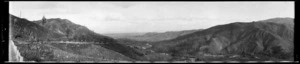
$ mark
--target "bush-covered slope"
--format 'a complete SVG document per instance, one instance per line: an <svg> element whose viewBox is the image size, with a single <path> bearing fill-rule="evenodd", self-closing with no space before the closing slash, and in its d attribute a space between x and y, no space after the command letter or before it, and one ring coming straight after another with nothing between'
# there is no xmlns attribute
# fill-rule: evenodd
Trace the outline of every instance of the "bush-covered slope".
<svg viewBox="0 0 300 64"><path fill-rule="evenodd" d="M38 46L44 46L43 44L52 42L53 41L65 41L65 40L73 42L88 42L88 44L90 44L103 47L103 48L107 49L123 54L123 55L133 59L134 60L138 60L142 59L139 57L143 55L141 54L129 47L118 43L118 41L117 41L112 38L105 36L103 36L94 32L93 32L87 28L86 27L75 24L67 20L63 19L48 19L45 24L39 24L39 21L32 22L25 19L19 18L15 16L11 15L10 21L12 28L13 41L18 41L18 44L42 44ZM26 51L37 53L41 53L43 52L36 51L32 51L28 50ZM108 52L110 51L101 51L104 52ZM38 41L36 42L31 42L33 41ZM114 53L115 52L110 52L112 53ZM39 49L42 50L44 49ZM111 55L106 55L109 56Z"/></svg>
<svg viewBox="0 0 300 64"><path fill-rule="evenodd" d="M294 45L293 47L294 32L293 28L289 27L284 24L273 22L268 22L258 21L260 22L240 23L242 22L233 23L222 25L215 26L205 30L199 31L172 39L173 40L162 41L153 45L153 49L156 51L161 52L166 52L171 54L172 56L177 57L190 57L188 56L194 57L198 55L200 55L204 53L211 54L217 54L226 55L235 54L244 55L247 57L254 57L269 58L274 58L282 60L289 60L293 59ZM290 21L286 21L289 22L293 22L292 20Z"/></svg>
<svg viewBox="0 0 300 64"><path fill-rule="evenodd" d="M56 31L56 33L61 33L65 35L67 40L72 41L77 41L90 42L94 42L94 44L101 46L108 49L113 50L120 53L124 54L124 55L137 60L141 58L138 58L143 55L137 52L131 48L129 47L118 43L118 41L117 41L112 38L98 34L94 32L83 26L76 24L75 24L70 21L65 19L53 18L51 19L46 19L46 22L44 23L43 24L41 20L34 22L42 26L51 30Z"/></svg>
<svg viewBox="0 0 300 64"><path fill-rule="evenodd" d="M50 40L55 40L59 39L62 35L57 33L54 33L54 32L43 27L37 24L31 22L26 19L15 17L17 16L11 15L10 14L10 18L11 28L12 29L11 32L12 38L15 39L25 41L36 41L40 40L38 41L45 40L43 41Z"/></svg>
<svg viewBox="0 0 300 64"><path fill-rule="evenodd" d="M96 33L90 30L84 26L83 26L76 24L75 24L70 21L66 19L54 18L50 18L52 19L45 19L45 23L42 22L42 20L34 21L32 22L39 24L39 25L44 27L50 30L56 32L54 33L59 33L63 35L64 35L64 40L75 41L94 42L97 41L97 42L101 41L104 42L108 42L110 40L114 40L110 38Z"/></svg>
<svg viewBox="0 0 300 64"><path fill-rule="evenodd" d="M294 28L294 19L292 18L270 18L272 19L261 20L264 22L272 22L281 24L285 24L286 26Z"/></svg>

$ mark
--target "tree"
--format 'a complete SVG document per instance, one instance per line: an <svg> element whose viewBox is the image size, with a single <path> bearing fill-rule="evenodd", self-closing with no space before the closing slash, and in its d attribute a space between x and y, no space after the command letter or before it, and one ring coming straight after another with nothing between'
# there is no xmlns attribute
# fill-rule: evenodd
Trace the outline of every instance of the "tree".
<svg viewBox="0 0 300 64"><path fill-rule="evenodd" d="M42 19L42 24L45 24L46 23L46 19L44 15Z"/></svg>
<svg viewBox="0 0 300 64"><path fill-rule="evenodd" d="M68 29L66 31L66 37L68 38L71 31L72 30Z"/></svg>

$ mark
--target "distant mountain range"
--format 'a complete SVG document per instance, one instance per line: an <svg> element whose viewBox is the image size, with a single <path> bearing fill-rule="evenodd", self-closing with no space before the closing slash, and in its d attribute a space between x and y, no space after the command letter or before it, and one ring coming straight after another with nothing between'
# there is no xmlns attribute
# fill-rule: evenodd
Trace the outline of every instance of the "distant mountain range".
<svg viewBox="0 0 300 64"><path fill-rule="evenodd" d="M103 35L111 37L115 39L119 39L124 38L131 37L144 35L146 33L105 33L107 34L103 34Z"/></svg>
<svg viewBox="0 0 300 64"><path fill-rule="evenodd" d="M174 31L169 31L161 33L154 32L142 33L129 33L131 34L124 33L126 34L122 33L108 34L104 34L104 35L115 38L116 39L127 39L139 41L155 42L160 41L172 39L177 37L180 36L195 32L200 30L202 29L197 29L199 30L190 30Z"/></svg>

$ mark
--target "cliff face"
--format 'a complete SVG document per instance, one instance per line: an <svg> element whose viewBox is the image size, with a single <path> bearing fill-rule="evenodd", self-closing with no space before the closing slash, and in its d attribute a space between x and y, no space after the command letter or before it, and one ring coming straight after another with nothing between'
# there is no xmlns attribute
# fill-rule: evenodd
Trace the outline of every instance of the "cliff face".
<svg viewBox="0 0 300 64"><path fill-rule="evenodd" d="M291 60L293 56L294 48L293 44L294 34L294 30L292 27L286 26L286 24L279 23L275 22L270 22L258 21L260 22L241 23L241 22L215 26L208 29L206 29L202 31L198 31L191 34L184 35L171 40L164 41L160 43L154 45L153 49L160 52L166 52L171 54L175 57L179 57L194 56L200 55L204 53L207 54L215 54L228 55L233 54L244 55L248 57L274 58L284 60ZM287 22L293 22L293 20L289 20L291 21L284 21Z"/></svg>

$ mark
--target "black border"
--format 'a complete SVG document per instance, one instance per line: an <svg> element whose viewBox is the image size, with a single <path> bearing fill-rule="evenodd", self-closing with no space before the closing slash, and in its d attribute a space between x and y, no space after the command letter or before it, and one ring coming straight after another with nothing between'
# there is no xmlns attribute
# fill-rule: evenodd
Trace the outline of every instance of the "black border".
<svg viewBox="0 0 300 64"><path fill-rule="evenodd" d="M148 2L155 1L165 1L169 2L171 1L175 1L178 2L176 1L183 2L193 2L194 1L195 2L208 1L212 2L210 1L216 1L220 2L220 1L224 2L229 1L296 1L294 0L3 0L6 1L123 1L121 2L128 1L148 1L146 2L150 1Z"/></svg>
<svg viewBox="0 0 300 64"><path fill-rule="evenodd" d="M2 15L0 20L1 22L1 26L0 24L1 28L1 34L0 39L1 37L1 41L0 48L1 46L0 52L1 50L0 55L0 60L5 60L3 61L8 60L8 45L9 37L8 39L9 33L9 23L8 18L9 20L8 14L10 13L7 13L9 9L8 4L8 2L1 2L1 10L2 8L1 12L2 10L1 15Z"/></svg>
<svg viewBox="0 0 300 64"><path fill-rule="evenodd" d="M298 61L296 62L299 63L299 52L296 51L297 47L298 46L296 45L300 43L296 43L295 42L297 42L297 39L295 40L296 37L295 36L297 33L296 27L297 28L296 22L297 24L296 20L297 22L296 16L297 18L297 11L296 13L297 9L296 6L297 8L297 3L296 5L297 1L294 2L295 6L295 16L294 23L294 61Z"/></svg>
<svg viewBox="0 0 300 64"><path fill-rule="evenodd" d="M2 8L1 13L2 11L1 15L2 15L0 18L0 29L1 27L0 36L1 41L0 45L1 49L0 47L0 61L4 62L2 63L8 63L6 62L8 59L8 45L9 39L8 41L9 37L8 38L9 34L9 1L104 1L102 2L109 1L126 2L140 2L140 1L132 0L126 0L128 1L120 0L4 0L4 1L0 3L1 5L1 10ZM296 42L298 41L296 40L295 39L296 38L295 36L294 38L294 60L296 62L290 62L293 63L299 63L299 54L296 49L297 49L297 47L298 43L295 43ZM220 0L203 0L199 1L195 0L179 1L174 0L176 1L174 2L204 2L202 1L206 2L207 1L212 2L216 1L221 2L226 2L228 1ZM296 21L297 21L296 17L297 17L296 13L297 7L296 9L297 5L297 1L293 0L259 0L262 1L294 1L295 5L295 17L294 22L297 23ZM167 0L142 0L142 1L147 2L157 1L162 2L171 2ZM241 0L244 1L260 1L258 0ZM295 31L294 34L296 36L297 32L297 30L293 30ZM238 0L228 0L231 1L236 1L241 2ZM296 29L297 25L293 25L296 27L293 29ZM290 63L289 61L288 63Z"/></svg>

